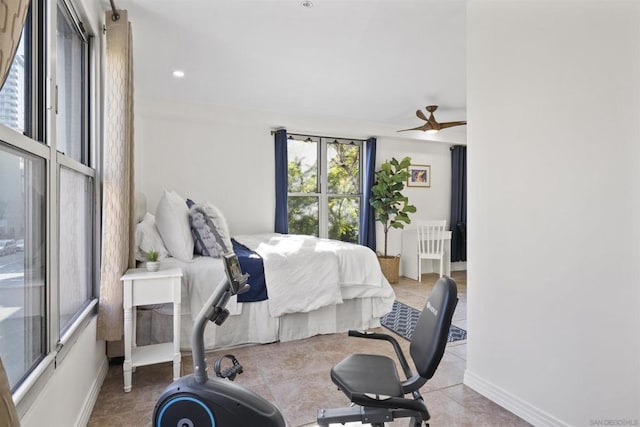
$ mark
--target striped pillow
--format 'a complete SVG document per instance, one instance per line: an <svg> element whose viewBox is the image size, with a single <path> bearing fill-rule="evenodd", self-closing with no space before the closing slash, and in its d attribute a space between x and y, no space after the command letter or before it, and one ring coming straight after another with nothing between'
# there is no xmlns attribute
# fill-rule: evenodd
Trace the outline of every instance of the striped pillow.
<svg viewBox="0 0 640 427"><path fill-rule="evenodd" d="M195 244L194 247L196 253L204 256L219 257L226 253L233 252L233 249L226 221L220 210L211 203L202 205L194 204L189 208L189 218L191 229Z"/></svg>

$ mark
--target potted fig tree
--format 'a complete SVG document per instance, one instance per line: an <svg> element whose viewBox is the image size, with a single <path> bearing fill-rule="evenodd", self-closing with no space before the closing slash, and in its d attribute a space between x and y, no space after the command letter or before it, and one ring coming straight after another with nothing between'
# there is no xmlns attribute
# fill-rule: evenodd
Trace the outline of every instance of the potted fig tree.
<svg viewBox="0 0 640 427"><path fill-rule="evenodd" d="M395 157L383 163L375 174L375 181L369 201L375 212L375 219L383 224L384 236L384 253L377 256L383 272L390 283L398 283L400 255L389 256L387 252L388 244L388 234L391 229L402 229L410 222L409 213L416 213L416 207L408 203L408 198L402 194L410 174L409 167L411 163L411 157L405 157L399 162Z"/></svg>

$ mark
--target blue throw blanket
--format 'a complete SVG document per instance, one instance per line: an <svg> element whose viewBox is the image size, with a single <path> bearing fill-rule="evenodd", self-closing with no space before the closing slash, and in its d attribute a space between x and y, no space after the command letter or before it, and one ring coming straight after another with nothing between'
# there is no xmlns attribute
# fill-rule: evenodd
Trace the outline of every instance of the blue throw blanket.
<svg viewBox="0 0 640 427"><path fill-rule="evenodd" d="M251 288L249 291L238 295L237 302L253 302L262 301L268 299L262 258L255 252L249 249L232 238L233 249L238 258L240 266L243 272L250 275L248 282Z"/></svg>

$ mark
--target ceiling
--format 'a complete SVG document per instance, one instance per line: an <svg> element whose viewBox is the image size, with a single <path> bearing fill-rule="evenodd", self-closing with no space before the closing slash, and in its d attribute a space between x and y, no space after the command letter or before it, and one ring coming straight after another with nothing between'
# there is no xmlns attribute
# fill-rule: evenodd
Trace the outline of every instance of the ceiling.
<svg viewBox="0 0 640 427"><path fill-rule="evenodd" d="M312 0L313 8L302 7L303 0L116 0L116 7L128 10L133 29L136 102L192 103L296 115L318 118L360 120L388 125L400 129L424 124L415 115L416 110L430 104L440 105L435 117L440 121L466 120L465 19L467 0ZM171 73L177 69L184 70L185 77L177 80ZM110 8L107 0L101 0L105 10Z"/></svg>

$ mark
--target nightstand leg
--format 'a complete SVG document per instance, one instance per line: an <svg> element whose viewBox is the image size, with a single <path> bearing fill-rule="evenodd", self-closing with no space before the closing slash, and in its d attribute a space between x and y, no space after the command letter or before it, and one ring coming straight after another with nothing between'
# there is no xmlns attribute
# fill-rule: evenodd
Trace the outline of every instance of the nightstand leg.
<svg viewBox="0 0 640 427"><path fill-rule="evenodd" d="M132 326L133 324L132 331L132 338L131 343L132 341L132 349L136 348L137 346L137 333L134 331L137 331L137 310L136 306L132 306Z"/></svg>
<svg viewBox="0 0 640 427"><path fill-rule="evenodd" d="M174 347L173 370L173 379L174 381L180 378L181 358L180 348L181 310L181 303L174 303L174 310L173 317L174 315L173 334Z"/></svg>
<svg viewBox="0 0 640 427"><path fill-rule="evenodd" d="M132 320L132 308L124 308L124 342L125 358L123 366L124 384L124 392L130 392L132 387L132 327L133 329Z"/></svg>

